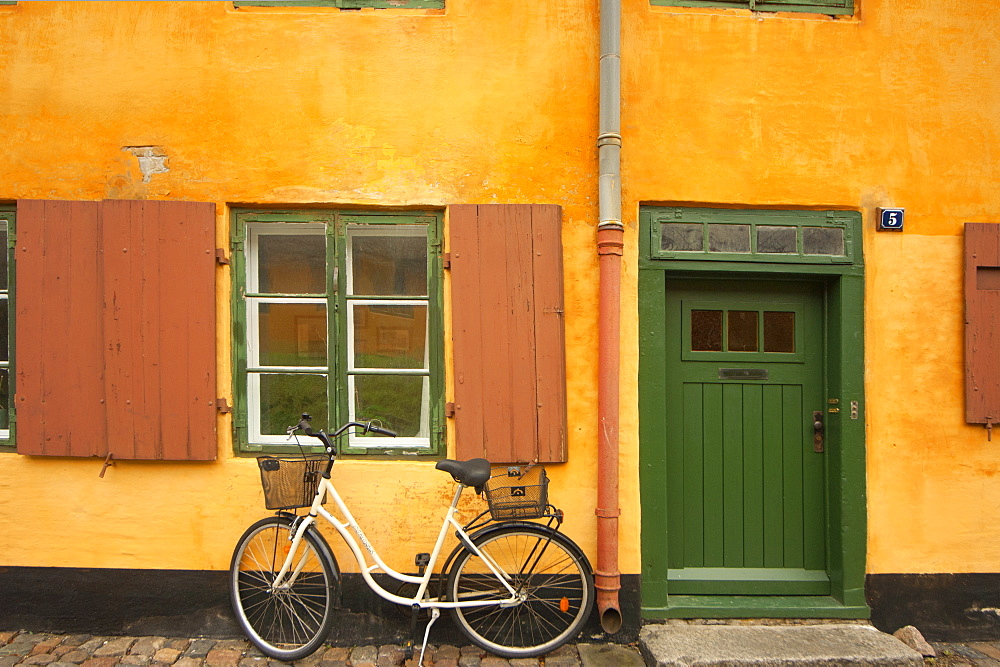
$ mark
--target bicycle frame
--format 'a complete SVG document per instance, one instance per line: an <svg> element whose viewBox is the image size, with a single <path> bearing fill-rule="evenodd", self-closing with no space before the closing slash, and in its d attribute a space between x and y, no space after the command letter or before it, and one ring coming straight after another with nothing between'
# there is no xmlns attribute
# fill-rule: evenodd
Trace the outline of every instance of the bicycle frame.
<svg viewBox="0 0 1000 667"><path fill-rule="evenodd" d="M274 589L286 588L294 582L305 562L305 553L296 566L292 565L305 532L321 516L332 524L353 553L365 582L380 597L394 603L425 609L436 609L483 606L513 606L523 601L518 592L511 586L509 574L505 572L489 557L478 549L455 516L459 500L466 486L459 484L445 516L423 577L400 573L385 564L349 510L330 480L324 476L319 483L316 495L308 513L299 520L288 554L272 585ZM424 598L434 573L436 564L450 528L454 528L462 545L481 559L511 597L503 600L474 601L443 601L436 597ZM413 598L401 597L388 591L373 578L372 573L380 571L397 581L419 585ZM323 506L324 494L328 494L345 520L341 522ZM361 545L369 552L373 562L369 564Z"/></svg>

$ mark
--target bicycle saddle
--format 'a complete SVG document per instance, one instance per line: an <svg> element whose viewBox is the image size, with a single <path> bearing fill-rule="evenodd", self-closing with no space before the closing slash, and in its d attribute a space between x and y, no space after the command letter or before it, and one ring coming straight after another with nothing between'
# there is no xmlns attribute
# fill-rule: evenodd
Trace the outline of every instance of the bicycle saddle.
<svg viewBox="0 0 1000 667"><path fill-rule="evenodd" d="M488 481L491 475L491 464L486 459L478 458L465 461L461 461L446 459L439 461L434 468L450 473L457 483L472 487L481 487Z"/></svg>

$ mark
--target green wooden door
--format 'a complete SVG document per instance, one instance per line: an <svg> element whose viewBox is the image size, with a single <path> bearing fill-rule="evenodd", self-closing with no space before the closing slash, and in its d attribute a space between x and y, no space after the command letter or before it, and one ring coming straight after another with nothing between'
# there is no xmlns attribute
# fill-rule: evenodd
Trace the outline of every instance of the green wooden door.
<svg viewBox="0 0 1000 667"><path fill-rule="evenodd" d="M825 453L814 451L813 412L824 410L823 373L824 337L822 285L808 282L668 280L666 284L665 472L667 511L663 528L667 533L667 589L674 595L829 595L830 589L826 558Z"/></svg>

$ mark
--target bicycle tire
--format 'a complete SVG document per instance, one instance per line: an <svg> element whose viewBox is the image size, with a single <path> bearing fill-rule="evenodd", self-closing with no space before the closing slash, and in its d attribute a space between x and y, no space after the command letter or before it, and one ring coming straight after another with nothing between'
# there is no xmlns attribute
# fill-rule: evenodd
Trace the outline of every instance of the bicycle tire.
<svg viewBox="0 0 1000 667"><path fill-rule="evenodd" d="M289 589L281 591L271 591L271 585L285 559L292 529L292 520L282 516L274 516L256 522L245 531L235 548L230 567L230 588L232 605L239 624L252 643L267 656L285 662L299 660L315 652L328 637L334 621L335 586L339 576L335 561L325 540L312 530L307 531L298 550L305 550L303 568Z"/></svg>
<svg viewBox="0 0 1000 667"><path fill-rule="evenodd" d="M592 570L584 554L572 540L541 525L521 522L489 528L472 537L474 545L511 577L512 586L522 596L520 604L504 607L493 605L450 609L453 619L461 631L477 646L499 656L509 658L535 657L553 651L577 636L589 616L595 595ZM499 584L482 559L468 549L463 549L456 558L448 576L447 595L451 601L509 599L509 592Z"/></svg>

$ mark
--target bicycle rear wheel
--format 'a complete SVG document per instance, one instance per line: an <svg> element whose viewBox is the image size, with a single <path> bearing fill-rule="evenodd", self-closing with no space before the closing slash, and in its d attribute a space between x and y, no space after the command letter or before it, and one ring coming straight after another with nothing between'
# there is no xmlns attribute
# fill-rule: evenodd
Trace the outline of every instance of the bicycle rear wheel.
<svg viewBox="0 0 1000 667"><path fill-rule="evenodd" d="M230 584L232 605L238 621L252 643L267 656L282 661L299 660L313 653L327 638L333 623L334 589L338 573L328 546L322 538L311 530L305 533L291 567L300 570L288 585L275 590L272 585L291 547L292 523L287 517L275 516L258 521L247 529L237 544L230 567Z"/></svg>
<svg viewBox="0 0 1000 667"><path fill-rule="evenodd" d="M579 547L568 538L537 524L518 523L487 530L472 540L477 548L503 572L518 595L520 602L509 606L495 604L451 609L455 622L474 644L501 657L533 657L550 652L574 638L579 632L590 613L594 598L594 584L590 565ZM466 548L458 555L450 572L447 587L448 599L454 601L496 601L510 599L510 594L498 581L481 558Z"/></svg>

